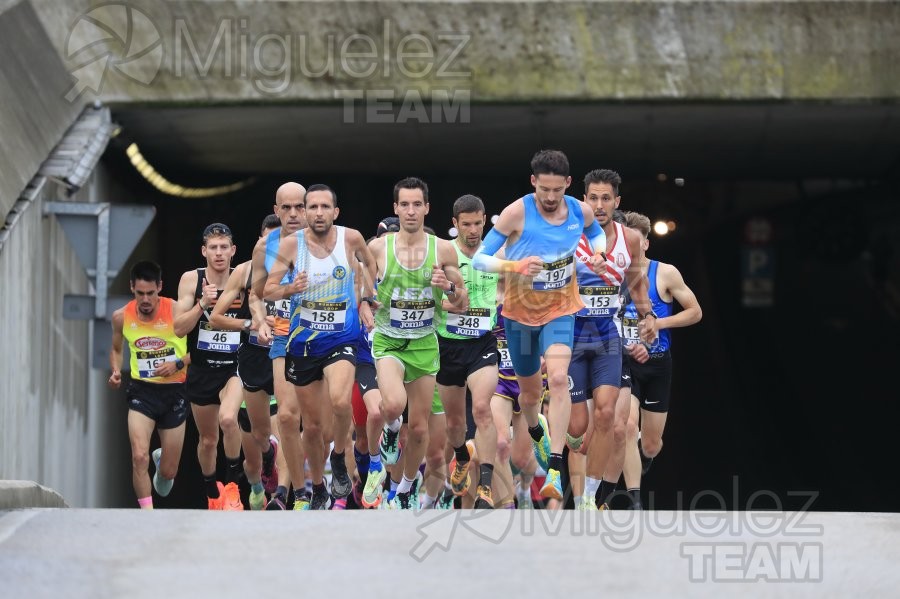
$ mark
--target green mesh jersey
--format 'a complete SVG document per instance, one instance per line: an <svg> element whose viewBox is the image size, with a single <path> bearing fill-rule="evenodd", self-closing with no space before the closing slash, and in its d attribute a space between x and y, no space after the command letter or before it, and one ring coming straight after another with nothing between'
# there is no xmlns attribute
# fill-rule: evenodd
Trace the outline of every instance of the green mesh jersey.
<svg viewBox="0 0 900 599"><path fill-rule="evenodd" d="M395 254L395 234L386 237L384 278L378 283L377 300L381 305L375 313L375 326L377 331L393 338L420 338L434 332L435 311L440 311L442 293L439 288L431 286L432 270L437 261L437 239L431 235L426 235L427 255L420 267L408 269L400 263Z"/></svg>
<svg viewBox="0 0 900 599"><path fill-rule="evenodd" d="M460 272L465 283L469 298L469 307L464 314L459 314L441 311L436 315L437 331L441 337L456 339L478 338L490 333L496 322L496 299L499 274L476 270L472 265L472 260L460 250L458 243L454 242L453 246L457 253Z"/></svg>

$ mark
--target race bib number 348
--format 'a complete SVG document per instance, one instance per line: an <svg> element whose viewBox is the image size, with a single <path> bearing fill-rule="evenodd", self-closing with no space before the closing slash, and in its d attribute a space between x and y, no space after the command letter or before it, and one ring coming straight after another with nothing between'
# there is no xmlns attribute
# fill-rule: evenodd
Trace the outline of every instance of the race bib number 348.
<svg viewBox="0 0 900 599"><path fill-rule="evenodd" d="M454 313L448 313L446 327L449 333L470 337L480 337L488 333L491 328L491 310L488 308L469 308L464 314Z"/></svg>

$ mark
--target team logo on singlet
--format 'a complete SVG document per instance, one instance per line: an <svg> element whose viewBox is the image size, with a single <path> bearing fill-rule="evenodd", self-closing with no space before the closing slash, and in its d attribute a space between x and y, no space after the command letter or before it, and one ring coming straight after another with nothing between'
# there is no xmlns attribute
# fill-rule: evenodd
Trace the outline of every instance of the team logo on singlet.
<svg viewBox="0 0 900 599"><path fill-rule="evenodd" d="M347 273L346 269L342 266L336 266L333 270L332 274L333 278L337 280L341 280L345 277Z"/></svg>
<svg viewBox="0 0 900 599"><path fill-rule="evenodd" d="M135 347L138 349L151 351L160 349L166 346L166 341L155 337L141 337L135 341Z"/></svg>
<svg viewBox="0 0 900 599"><path fill-rule="evenodd" d="M617 253L616 256L616 263L619 268L624 268L625 266L625 258L623 254L621 253Z"/></svg>
<svg viewBox="0 0 900 599"><path fill-rule="evenodd" d="M430 270L423 269L423 275L426 282L430 281L432 277L432 271Z"/></svg>

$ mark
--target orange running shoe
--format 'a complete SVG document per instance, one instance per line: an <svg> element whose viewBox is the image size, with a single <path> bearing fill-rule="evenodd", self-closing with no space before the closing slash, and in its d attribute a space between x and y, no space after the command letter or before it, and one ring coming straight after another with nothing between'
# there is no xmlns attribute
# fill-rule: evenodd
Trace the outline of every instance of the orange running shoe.
<svg viewBox="0 0 900 599"><path fill-rule="evenodd" d="M241 501L239 488L236 483L232 482L224 486L224 504L222 509L225 511L244 511L244 507Z"/></svg>
<svg viewBox="0 0 900 599"><path fill-rule="evenodd" d="M217 482L217 485L219 493L219 498L208 498L208 510L222 511L224 509L225 495L225 488L221 482Z"/></svg>

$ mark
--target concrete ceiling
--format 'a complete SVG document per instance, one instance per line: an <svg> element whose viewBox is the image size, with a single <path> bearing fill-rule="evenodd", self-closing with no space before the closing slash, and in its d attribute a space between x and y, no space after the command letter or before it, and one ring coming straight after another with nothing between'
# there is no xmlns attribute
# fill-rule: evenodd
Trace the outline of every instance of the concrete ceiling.
<svg viewBox="0 0 900 599"><path fill-rule="evenodd" d="M626 104L472 105L468 122L416 122L369 123L364 106L348 117L342 105L233 105L190 108L114 106L114 119L123 126L124 138L138 143L146 158L162 172L244 175L304 172L372 174L397 170L413 173L480 175L527 171L527 161L535 150L549 146L565 150L574 163L614 165L621 172L650 177L659 172L678 172L695 178L722 179L884 178L900 171L900 104L692 104L630 103Z"/></svg>

